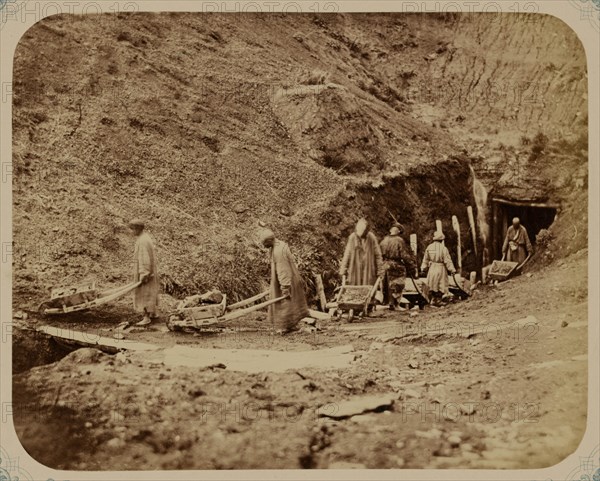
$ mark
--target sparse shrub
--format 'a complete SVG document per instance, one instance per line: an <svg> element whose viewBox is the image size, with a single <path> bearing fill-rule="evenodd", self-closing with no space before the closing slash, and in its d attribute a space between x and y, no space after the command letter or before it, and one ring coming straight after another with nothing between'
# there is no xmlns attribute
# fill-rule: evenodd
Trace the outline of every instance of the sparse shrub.
<svg viewBox="0 0 600 481"><path fill-rule="evenodd" d="M547 249L550 244L554 238L554 237L553 233L546 229L541 229L539 233L536 236L536 246L541 249Z"/></svg>
<svg viewBox="0 0 600 481"><path fill-rule="evenodd" d="M520 142L522 146L527 146L531 144L531 140L528 136L524 135L522 135L520 139Z"/></svg>
<svg viewBox="0 0 600 481"><path fill-rule="evenodd" d="M120 32L117 37L117 41L124 41L131 42L132 39L130 34L131 33L123 31L125 32Z"/></svg>
<svg viewBox="0 0 600 481"><path fill-rule="evenodd" d="M222 36L219 32L215 31L211 31L209 34L209 35L211 38L219 43L224 43L224 40Z"/></svg>
<svg viewBox="0 0 600 481"><path fill-rule="evenodd" d="M37 124L44 122L48 119L48 118L47 114L43 112L37 111L32 114L32 121Z"/></svg>
<svg viewBox="0 0 600 481"><path fill-rule="evenodd" d="M372 84L367 87L367 91L371 94L376 97L379 97L379 92L375 84Z"/></svg>
<svg viewBox="0 0 600 481"><path fill-rule="evenodd" d="M130 118L129 121L129 125L133 128L141 130L144 128L144 123L138 119L136 118Z"/></svg>
<svg viewBox="0 0 600 481"><path fill-rule="evenodd" d="M547 136L540 131L533 139L531 145L531 152L529 158L529 162L534 161L543 155L548 145L549 140Z"/></svg>
<svg viewBox="0 0 600 481"><path fill-rule="evenodd" d="M326 84L330 76L329 72L327 72L320 70L314 70L309 72L305 72L300 78L299 82L304 85L322 85Z"/></svg>
<svg viewBox="0 0 600 481"><path fill-rule="evenodd" d="M114 63L110 63L107 69L107 72L112 75L118 73L118 68L116 64Z"/></svg>

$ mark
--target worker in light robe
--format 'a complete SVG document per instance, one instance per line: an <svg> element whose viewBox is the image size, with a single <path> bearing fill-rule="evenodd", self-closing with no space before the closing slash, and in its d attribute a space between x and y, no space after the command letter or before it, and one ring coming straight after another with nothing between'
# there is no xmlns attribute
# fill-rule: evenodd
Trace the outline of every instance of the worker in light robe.
<svg viewBox="0 0 600 481"><path fill-rule="evenodd" d="M508 228L502 250L503 254L503 260L511 262L517 262L520 264L526 260L527 256L533 253L533 249L526 228L520 224L520 219L516 216L513 220L512 225Z"/></svg>
<svg viewBox="0 0 600 481"><path fill-rule="evenodd" d="M448 294L448 273L454 275L456 271L448 249L443 243L445 237L442 232L436 231L433 237L433 242L429 244L425 251L421 267L421 272L427 271L427 283L432 297L431 301L432 305L439 305L443 297Z"/></svg>
<svg viewBox="0 0 600 481"><path fill-rule="evenodd" d="M260 239L263 246L269 249L271 268L270 299L276 299L282 296L286 298L268 307L268 320L279 334L284 334L297 330L297 326L300 320L309 316L309 312L305 294L304 284L299 272L292 254L287 243L275 238L274 233L268 229L263 229L260 234Z"/></svg>
<svg viewBox="0 0 600 481"><path fill-rule="evenodd" d="M415 273L416 263L413 253L408 249L404 240L401 236L401 226L395 225L390 229L390 233L382 241L380 246L384 262L385 273L383 283L384 302L388 303L390 310L396 309L402 296L405 285L407 272Z"/></svg>
<svg viewBox="0 0 600 481"><path fill-rule="evenodd" d="M385 272L382 254L380 246L376 236L371 231L367 220L363 218L357 222L355 231L349 236L340 268L340 274L342 277L346 276L347 285L374 285L378 277L383 278Z"/></svg>
<svg viewBox="0 0 600 481"><path fill-rule="evenodd" d="M146 232L144 223L140 219L135 219L129 222L129 227L132 233L136 238L134 253L134 263L133 276L135 282L142 282L134 291L134 309L143 314L142 320L135 325L146 326L151 323L151 319L157 317L158 305L159 282L154 243L150 235Z"/></svg>

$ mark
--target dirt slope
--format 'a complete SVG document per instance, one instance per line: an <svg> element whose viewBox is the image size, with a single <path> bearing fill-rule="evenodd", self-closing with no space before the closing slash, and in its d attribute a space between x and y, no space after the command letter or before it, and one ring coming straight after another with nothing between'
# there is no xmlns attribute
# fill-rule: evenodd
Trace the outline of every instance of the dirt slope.
<svg viewBox="0 0 600 481"><path fill-rule="evenodd" d="M413 195L400 204L388 196L379 196L380 209L362 192L399 176L416 176L438 163L450 170L459 151L468 164L472 143L469 135L486 135L482 116L495 125L494 137L514 138L513 122L501 122L513 105L502 96L486 102L483 90L498 77L510 89L526 79L543 87L544 95L563 100L561 110L533 105L521 108L525 117L568 133L580 129L570 121L578 114L585 119L585 73L580 56L565 53L557 47L579 48L576 39L559 21L544 17L469 17L405 15L257 15L240 16L176 14L123 14L86 17L56 16L36 24L22 39L15 56L14 119L14 184L15 292L29 307L46 296L48 287L96 277L102 285L126 282L132 242L123 225L131 217L145 217L158 245L164 289L174 294L219 287L235 298L256 292L267 270L263 252L253 246L259 219L274 227L279 235L290 242L308 280L312 271L333 274L350 225L361 212L374 216L376 233L381 236L390 224L382 208L386 206L418 233L422 243L430 233L438 211L420 206L432 199ZM428 180L449 203L443 215L457 214L467 233L465 208L471 201L469 191L455 192L440 178ZM451 97L431 100L415 94L415 88L452 93ZM321 224L326 217L342 216L344 222ZM516 34L508 38L501 31L510 26ZM550 57L560 64L546 69ZM484 159L494 148L484 145ZM536 32L535 53L530 32ZM469 189L468 172L462 185ZM497 61L482 64L483 58Z"/></svg>

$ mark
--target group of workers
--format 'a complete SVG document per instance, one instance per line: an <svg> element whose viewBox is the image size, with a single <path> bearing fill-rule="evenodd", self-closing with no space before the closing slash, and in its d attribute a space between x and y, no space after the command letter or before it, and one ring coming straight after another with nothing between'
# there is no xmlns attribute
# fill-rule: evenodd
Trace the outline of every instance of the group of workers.
<svg viewBox="0 0 600 481"><path fill-rule="evenodd" d="M402 237L403 229L400 224L393 225L388 235L379 243L367 220L361 217L357 223L353 232L348 238L339 272L343 282L352 285L374 285L380 277L382 281L383 300L392 310L398 308L404 290L407 275L413 277L416 273L416 258ZM270 229L264 228L259 233L260 243L269 250L271 270L270 299L284 297L281 301L269 306L268 320L280 334L295 331L300 320L310 315L305 293L304 284L288 244L277 238ZM143 318L137 325L148 326L157 315L159 286L157 262L153 242L141 220L136 219L129 222L129 228L136 239L134 251L134 281L142 283L134 290L134 308L143 314ZM433 305L439 305L448 293L448 274L454 275L456 270L448 249L444 244L444 234L437 230L425 251L419 272L423 277L426 273L426 281ZM503 248L503 258L521 263L533 250L526 230L516 217L507 233Z"/></svg>

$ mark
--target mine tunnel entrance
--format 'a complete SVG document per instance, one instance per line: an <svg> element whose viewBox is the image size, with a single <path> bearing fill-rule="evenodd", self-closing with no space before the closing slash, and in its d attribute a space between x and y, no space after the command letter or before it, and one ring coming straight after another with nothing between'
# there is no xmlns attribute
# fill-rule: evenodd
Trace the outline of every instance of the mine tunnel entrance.
<svg viewBox="0 0 600 481"><path fill-rule="evenodd" d="M520 220L522 225L526 228L532 244L535 244L536 235L543 229L547 229L554 222L558 209L558 205L550 203L540 203L512 200L500 198L492 198L492 252L495 260L502 258L502 248L508 227L512 224L512 219L517 216Z"/></svg>

